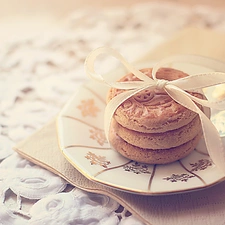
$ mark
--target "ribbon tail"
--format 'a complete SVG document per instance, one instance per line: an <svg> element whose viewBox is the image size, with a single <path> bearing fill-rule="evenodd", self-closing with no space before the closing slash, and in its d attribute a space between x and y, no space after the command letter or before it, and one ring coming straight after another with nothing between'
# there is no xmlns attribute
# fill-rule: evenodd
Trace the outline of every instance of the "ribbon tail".
<svg viewBox="0 0 225 225"><path fill-rule="evenodd" d="M181 89L191 91L209 87L225 83L225 73L223 72L211 72L207 73L204 73L192 75L175 80L171 81L171 85L172 84L180 88Z"/></svg>
<svg viewBox="0 0 225 225"><path fill-rule="evenodd" d="M109 143L109 135L111 122L114 114L116 110L120 105L134 94L134 91L132 90L130 91L124 92L116 96L112 99L109 102L106 106L104 116L104 129L106 138Z"/></svg>
<svg viewBox="0 0 225 225"><path fill-rule="evenodd" d="M160 61L159 63L155 65L152 72L153 78L157 77L156 76L156 73L160 67L170 64L168 65L179 62L183 63L187 63L195 65L199 65L203 66L207 68L212 68L215 70L225 72L225 63L221 61L218 61L218 60L206 57L197 55L187 55L189 54L184 55L180 54L182 55L178 55L172 56Z"/></svg>
<svg viewBox="0 0 225 225"><path fill-rule="evenodd" d="M211 122L207 116L199 109L199 114L202 125L202 127L208 152L210 156L210 157L216 166L225 174L225 155L224 146L216 128L215 127Z"/></svg>
<svg viewBox="0 0 225 225"><path fill-rule="evenodd" d="M178 103L191 110L197 113L198 113L201 122L203 134L208 152L210 157L215 165L225 174L225 150L221 139L217 130L210 120L198 107L186 93L176 87L172 85L167 85L165 89L168 94L172 98Z"/></svg>
<svg viewBox="0 0 225 225"><path fill-rule="evenodd" d="M225 108L225 100L217 101L209 101L206 99L202 99L194 96L187 92L186 92L178 87L176 86L177 87L173 87L175 88L186 95L191 99L196 102L202 105L203 106L211 108L218 110L224 110Z"/></svg>
<svg viewBox="0 0 225 225"><path fill-rule="evenodd" d="M224 100L220 101L210 101L198 98L189 94L191 99L196 102L206 107L207 107L218 110L224 110L225 108L225 102Z"/></svg>

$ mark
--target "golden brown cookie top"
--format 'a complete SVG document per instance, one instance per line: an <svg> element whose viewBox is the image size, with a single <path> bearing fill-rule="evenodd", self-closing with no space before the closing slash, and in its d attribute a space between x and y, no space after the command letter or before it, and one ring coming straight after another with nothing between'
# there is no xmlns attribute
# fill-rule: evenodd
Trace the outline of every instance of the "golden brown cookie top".
<svg viewBox="0 0 225 225"><path fill-rule="evenodd" d="M176 129L189 123L197 114L182 106L173 100L165 91L158 89L151 90L147 89L133 96L121 104L117 109L113 117L123 126L130 129L142 132L150 133L159 132L164 132L170 130ZM157 79L162 79L170 81L173 80L188 76L189 75L179 70L174 69L170 68L160 68L156 74ZM125 90L121 90L113 88L111 88L108 93L107 100L108 101ZM124 82L131 81L140 80L131 73L126 75L119 80ZM151 77L152 68L149 68L140 70L148 76ZM192 95L201 97L201 95L196 93Z"/></svg>

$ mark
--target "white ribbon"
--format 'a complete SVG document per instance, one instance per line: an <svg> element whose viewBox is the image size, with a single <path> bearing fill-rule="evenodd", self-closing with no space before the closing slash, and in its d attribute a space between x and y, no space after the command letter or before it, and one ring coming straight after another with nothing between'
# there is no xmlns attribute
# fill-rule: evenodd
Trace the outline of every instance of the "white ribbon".
<svg viewBox="0 0 225 225"><path fill-rule="evenodd" d="M220 84L225 83L225 72L214 72L197 74L171 81L156 78L156 73L162 66L170 63L179 62L191 63L199 65L209 66L212 65L218 69L218 71L225 71L225 64L223 63L209 58L192 55L183 55L170 57L160 62L152 68L152 78L149 77L129 64L119 53L112 49L107 47L101 47L91 52L86 59L85 64L86 74L92 79L99 82L114 88L128 90L116 96L108 103L105 109L104 120L104 127L107 139L108 137L111 120L116 109L125 101L134 95L146 89L153 89L158 88L162 89L175 101L181 105L197 113L198 113L201 123L204 137L206 144L207 150L214 164L225 174L225 152L223 144L217 130L210 120L199 108L196 103L200 104L204 107L214 108L220 110L225 110L225 105L224 101L216 102L212 102L195 97L188 93L187 91L192 91ZM94 67L95 59L102 54L109 54L117 59L132 73L141 80L139 81L120 82L116 81L111 82L107 76L103 78L102 74L97 74Z"/></svg>

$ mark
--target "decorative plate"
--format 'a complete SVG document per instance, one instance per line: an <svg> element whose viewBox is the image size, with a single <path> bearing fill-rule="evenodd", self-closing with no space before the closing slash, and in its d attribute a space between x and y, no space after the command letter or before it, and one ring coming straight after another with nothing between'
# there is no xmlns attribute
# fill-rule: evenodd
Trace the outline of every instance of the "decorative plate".
<svg viewBox="0 0 225 225"><path fill-rule="evenodd" d="M106 105L105 98L108 87L93 82L89 82L81 86L64 107L57 118L58 136L60 148L66 159L79 171L86 177L91 180L123 191L145 195L159 195L177 193L192 191L211 186L225 180L225 177L212 162L205 149L204 140L201 140L199 144L193 152L183 159L170 164L162 165L152 165L135 162L125 158L110 147L105 138L103 127L104 110ZM201 72L207 72L215 70L212 64L210 68L196 65L180 64L172 65L190 74ZM216 112L212 115L212 119L222 136L225 136L225 112ZM126 71L119 69L113 72L114 76L121 77ZM204 90L208 98L212 98L212 88ZM146 63L142 63L138 68L143 68Z"/></svg>

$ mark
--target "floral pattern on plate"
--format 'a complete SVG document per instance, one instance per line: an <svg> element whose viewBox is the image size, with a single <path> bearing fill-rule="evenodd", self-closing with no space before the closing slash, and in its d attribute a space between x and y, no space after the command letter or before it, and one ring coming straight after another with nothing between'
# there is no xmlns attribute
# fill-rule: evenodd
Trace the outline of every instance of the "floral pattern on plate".
<svg viewBox="0 0 225 225"><path fill-rule="evenodd" d="M170 164L162 165L152 165L135 162L124 157L111 148L105 137L104 128L104 110L106 105L105 101L105 97L107 93L107 87L97 84L93 82L89 82L82 85L70 100L64 107L57 118L58 135L60 148L66 159L79 171L90 180L124 191L146 195L159 195L184 192L196 190L216 184L225 179L224 176L212 162L206 151L204 140L201 140L195 150L185 158ZM181 69L194 70L198 72L203 68L200 67L184 67L184 65L180 65ZM207 69L210 71L213 69Z"/></svg>

